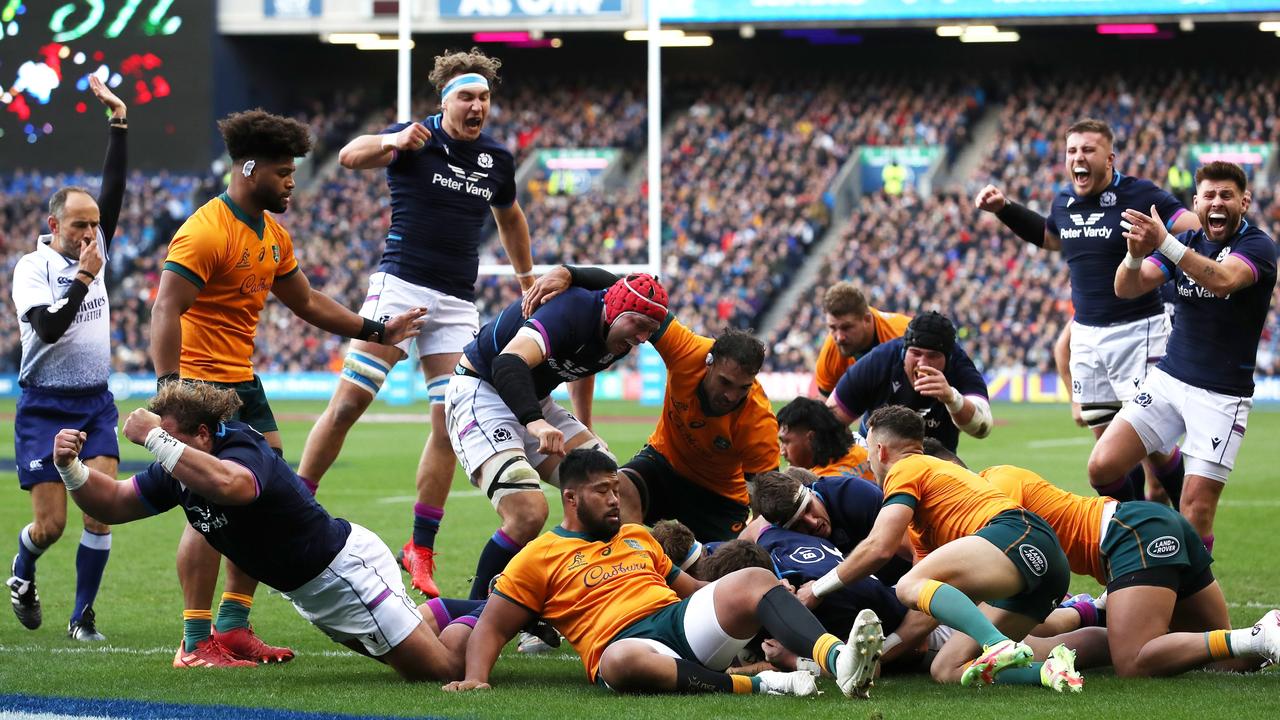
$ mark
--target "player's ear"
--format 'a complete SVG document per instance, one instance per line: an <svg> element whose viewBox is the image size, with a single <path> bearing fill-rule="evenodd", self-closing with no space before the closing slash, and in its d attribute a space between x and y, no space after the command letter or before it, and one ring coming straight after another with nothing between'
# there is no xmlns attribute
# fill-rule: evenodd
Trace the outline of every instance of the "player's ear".
<svg viewBox="0 0 1280 720"><path fill-rule="evenodd" d="M51 232L56 236L58 231L58 221L55 215L49 215L47 218L47 224Z"/></svg>

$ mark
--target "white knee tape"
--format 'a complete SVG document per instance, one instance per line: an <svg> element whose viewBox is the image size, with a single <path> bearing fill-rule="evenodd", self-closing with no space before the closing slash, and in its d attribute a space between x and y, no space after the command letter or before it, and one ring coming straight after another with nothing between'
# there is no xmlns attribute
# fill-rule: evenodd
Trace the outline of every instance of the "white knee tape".
<svg viewBox="0 0 1280 720"><path fill-rule="evenodd" d="M540 477L523 452L516 450L506 450L498 453L483 464L480 471L480 487L490 499L495 508L501 499L507 495L519 492L541 492Z"/></svg>
<svg viewBox="0 0 1280 720"><path fill-rule="evenodd" d="M1081 416L1090 428L1104 427L1112 421L1121 408L1120 403L1101 403L1093 404L1087 403L1081 405Z"/></svg>
<svg viewBox="0 0 1280 720"><path fill-rule="evenodd" d="M392 366L374 356L350 349L344 359L342 372L340 376L341 380L351 383L375 396L385 381Z"/></svg>

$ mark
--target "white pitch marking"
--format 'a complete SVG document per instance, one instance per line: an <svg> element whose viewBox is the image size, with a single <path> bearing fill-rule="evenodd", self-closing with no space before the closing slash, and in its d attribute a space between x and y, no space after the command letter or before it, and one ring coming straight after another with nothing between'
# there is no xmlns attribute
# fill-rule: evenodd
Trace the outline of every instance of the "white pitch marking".
<svg viewBox="0 0 1280 720"><path fill-rule="evenodd" d="M1027 443L1027 447L1035 449L1040 448L1062 447L1092 445L1096 441L1092 438L1088 437L1072 437L1068 438L1057 438L1031 441Z"/></svg>

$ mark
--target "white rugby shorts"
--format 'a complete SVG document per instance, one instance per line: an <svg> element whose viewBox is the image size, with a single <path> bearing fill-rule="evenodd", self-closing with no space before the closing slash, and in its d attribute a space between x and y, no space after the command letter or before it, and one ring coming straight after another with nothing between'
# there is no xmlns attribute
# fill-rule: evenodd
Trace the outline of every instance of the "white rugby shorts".
<svg viewBox="0 0 1280 720"><path fill-rule="evenodd" d="M1095 327L1073 322L1070 343L1070 367L1072 378L1072 401L1081 404L1127 402L1135 396L1149 371L1164 356L1170 329L1168 315L1160 315L1106 327Z"/></svg>
<svg viewBox="0 0 1280 720"><path fill-rule="evenodd" d="M1186 474L1206 477L1225 482L1237 456L1247 425L1247 419L1253 403L1252 398L1226 395L1199 388L1180 381L1158 368L1153 368L1137 395L1118 414L1136 430L1148 452L1169 452L1185 432L1181 447Z"/></svg>
<svg viewBox="0 0 1280 720"><path fill-rule="evenodd" d="M343 643L355 638L374 656L384 655L405 640L423 620L415 604L408 596L402 581L400 569L389 549L376 534L352 522L351 533L345 545L326 569L313 579L297 589L283 594L301 615L336 642Z"/></svg>
<svg viewBox="0 0 1280 720"><path fill-rule="evenodd" d="M408 357L412 343L416 342L419 356L461 352L477 333L479 328L479 313L473 303L422 286L416 285L384 272L376 272L369 276L367 297L359 312L362 317L384 322L413 308L422 307L427 310L421 330L417 338L404 340L396 346Z"/></svg>
<svg viewBox="0 0 1280 720"><path fill-rule="evenodd" d="M492 385L478 378L455 374L450 380L445 399L446 428L455 454L473 484L480 484L479 471L486 461L503 451L521 451L536 470L548 457L537 453L539 441L520 423ZM541 409L545 420L563 433L566 443L587 430L586 426L571 413L548 397L542 400ZM496 505L499 496L495 493L491 500ZM490 488L480 487L488 494Z"/></svg>

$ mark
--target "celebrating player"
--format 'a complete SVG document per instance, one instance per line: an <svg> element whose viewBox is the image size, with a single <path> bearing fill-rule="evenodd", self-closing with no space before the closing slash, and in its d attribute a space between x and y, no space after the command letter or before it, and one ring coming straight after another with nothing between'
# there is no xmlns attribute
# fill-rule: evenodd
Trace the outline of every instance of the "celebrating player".
<svg viewBox="0 0 1280 720"><path fill-rule="evenodd" d="M95 75L89 75L90 90L110 111L108 144L98 202L82 187L63 187L50 198L47 223L52 232L37 239L36 250L21 257L14 268L12 295L21 327L22 354L19 375L20 395L13 429L20 487L30 492L34 518L20 533L18 548L7 583L15 613L23 626L34 630L42 624L42 611L35 581L37 559L62 536L66 523L66 495L51 461L51 439L63 426L72 426L95 435L84 451L87 465L113 479L118 467L119 450L114 430L119 416L111 392L106 388L111 368L109 302L103 273L105 257L113 239L124 196L127 158L127 106ZM85 512L84 529L77 552L75 600L67 630L69 638L80 641L102 641L93 606L111 549L110 527Z"/></svg>
<svg viewBox="0 0 1280 720"><path fill-rule="evenodd" d="M490 111L491 94L501 62L475 50L437 55L429 80L440 94L441 112L420 122L394 124L379 134L358 136L339 152L340 164L349 169L385 169L391 204L391 220L380 265L370 277L361 316L382 321L413 307L428 308L426 321L416 341L431 407L431 429L417 469L412 539L405 545L403 561L415 588L432 598L440 593L432 577L435 569L434 543L454 474L455 458L445 429L444 396L453 369L478 328L478 312L474 304L479 248L486 219L491 213L522 289L533 281L529 228L516 196L514 157L508 149L483 130ZM336 458L351 427L368 408L394 365L407 357L412 345L407 339L395 347L357 339L351 343L336 392L308 436L298 471L311 488L317 486Z"/></svg>
<svg viewBox="0 0 1280 720"><path fill-rule="evenodd" d="M242 402L236 417L264 435L269 445L282 453L278 426L251 360L259 317L269 292L281 300L298 318L332 333L393 345L417 334L423 308L410 309L384 323L357 315L311 287L294 254L291 236L271 214L287 211L294 186L295 158L305 156L312 147L308 129L297 121L254 110L231 115L218 123L234 167L229 189L197 210L179 229L170 244L152 312L150 353L161 385L182 379L206 381L234 389ZM264 645L247 622L257 582L228 563L228 577L213 630L211 607L218 571L218 555L196 531L186 527L178 551L178 572L184 595L185 640L174 667L222 663L222 655L201 648L215 629L220 644L238 657L264 662L283 662L292 658L291 650Z"/></svg>
<svg viewBox="0 0 1280 720"><path fill-rule="evenodd" d="M1061 251L1067 261L1075 314L1070 333L1070 371L1073 403L1080 403L1082 418L1099 438L1124 404L1134 398L1151 365L1164 355L1170 327L1159 296L1153 290L1118 298L1110 281L1125 252L1121 214L1127 209L1155 206L1173 233L1199 228L1196 214L1187 213L1178 200L1149 181L1124 175L1115 169L1114 136L1106 122L1087 118L1071 125L1066 132L1065 166L1071 185L1056 195L1048 219L1005 196L996 186L986 185L974 200L977 208L994 214L1021 239L1036 246ZM1184 471L1178 453L1172 449L1168 454L1153 455L1150 461L1156 476L1172 497L1177 495ZM1096 486L1100 494L1133 500L1133 488L1142 487L1141 470L1135 464L1105 486ZM1123 477L1126 471L1134 473L1132 478Z"/></svg>
<svg viewBox="0 0 1280 720"><path fill-rule="evenodd" d="M447 691L488 688L489 675L502 647L533 615L540 615L565 635L582 659L589 679L619 692L706 692L811 695L817 692L813 676L806 671L737 676L723 672L742 648L763 627L793 652L815 658L823 671L833 674L845 694L865 694L881 641L878 621L862 627L855 645L848 646L823 630L820 624L770 572L754 568L733 573L711 584L700 583L678 569L644 527L621 522L618 470L612 458L598 451L578 450L564 458L560 474L564 522L525 547L499 576L494 592L467 645L466 680L445 686Z"/></svg>
<svg viewBox="0 0 1280 720"><path fill-rule="evenodd" d="M903 335L911 318L905 315L880 311L869 306L863 292L851 283L842 281L834 284L826 290L823 300L823 311L829 332L821 346L815 369L815 383L822 397L829 396L846 370L878 345Z"/></svg>
<svg viewBox="0 0 1280 720"><path fill-rule="evenodd" d="M985 380L956 340L956 328L946 316L931 311L914 317L902 338L883 343L844 373L827 403L839 421L848 424L879 407L898 404L919 412L924 419L927 436L938 438L949 450L957 447L960 429L973 437L984 438L990 433L993 423ZM865 437L867 424L864 417L862 430Z"/></svg>
<svg viewBox="0 0 1280 720"><path fill-rule="evenodd" d="M447 680L460 676L467 627L456 628L449 648L433 633L405 591L391 551L370 530L327 514L265 438L245 423L231 420L242 403L235 390L201 382L165 384L145 409L135 410L127 419L122 433L131 441L146 448L157 459L148 468L124 482L87 467L78 456L90 439L85 431L63 428L53 442L54 464L72 497L84 510L113 523L127 523L181 506L191 528L250 576L281 592L303 616L335 641L388 664L407 680ZM253 667L257 663L237 657L214 637L201 642L199 654L178 653L185 666Z"/></svg>
<svg viewBox="0 0 1280 720"><path fill-rule="evenodd" d="M1186 481L1179 507L1212 552L1214 519L1218 502L1243 440L1252 401L1257 350L1276 281L1276 246L1274 240L1244 218L1251 201L1244 170L1228 162L1212 162L1197 170L1195 206L1202 229L1186 231L1176 238L1166 232L1158 208L1152 204L1149 215L1137 210L1126 210L1128 253L1114 271L1114 292L1123 299L1145 296L1167 281L1175 282L1177 321L1164 356L1143 382L1140 391L1096 444L1089 461L1090 483L1101 492L1110 486L1144 453L1168 452L1185 432Z"/></svg>

